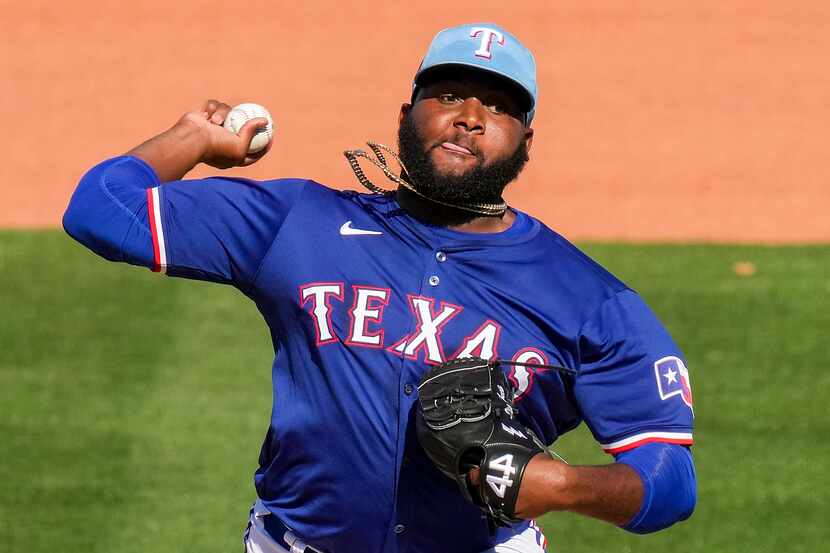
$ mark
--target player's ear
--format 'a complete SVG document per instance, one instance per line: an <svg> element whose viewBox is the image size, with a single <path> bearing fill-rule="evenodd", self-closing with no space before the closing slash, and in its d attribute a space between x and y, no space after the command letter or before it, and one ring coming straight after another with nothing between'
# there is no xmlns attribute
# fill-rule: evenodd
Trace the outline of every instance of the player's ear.
<svg viewBox="0 0 830 553"><path fill-rule="evenodd" d="M412 105L407 103L403 103L401 106L399 114L399 118L398 123L400 124L412 108Z"/></svg>
<svg viewBox="0 0 830 553"><path fill-rule="evenodd" d="M528 151L530 150L532 145L534 133L534 129L525 126L524 131L524 137L526 141L526 147Z"/></svg>

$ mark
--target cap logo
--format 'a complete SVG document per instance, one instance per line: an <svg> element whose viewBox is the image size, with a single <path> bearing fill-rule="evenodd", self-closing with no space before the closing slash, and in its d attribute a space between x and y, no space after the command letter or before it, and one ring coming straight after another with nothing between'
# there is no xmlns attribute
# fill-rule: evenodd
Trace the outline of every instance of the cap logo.
<svg viewBox="0 0 830 553"><path fill-rule="evenodd" d="M499 45L504 45L504 35L497 30L486 27L475 27L471 29L470 38L474 39L480 36L480 41L478 49L473 53L478 57L488 59L492 59L492 46L494 37Z"/></svg>

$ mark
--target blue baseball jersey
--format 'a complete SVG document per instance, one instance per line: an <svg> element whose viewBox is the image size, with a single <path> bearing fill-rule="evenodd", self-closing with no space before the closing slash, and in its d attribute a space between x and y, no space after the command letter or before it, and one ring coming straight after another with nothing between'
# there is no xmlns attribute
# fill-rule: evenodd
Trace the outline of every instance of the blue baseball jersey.
<svg viewBox="0 0 830 553"><path fill-rule="evenodd" d="M425 224L412 217L390 196L333 190L310 180L284 179L260 182L223 177L159 184L151 168L136 158L125 157L105 162L84 179L130 180L146 189L146 209L126 233L147 234L149 254L112 253L110 257L143 264L170 275L232 284L254 301L269 327L276 353L272 368L273 410L255 476L256 492L268 508L309 543L324 550L380 552L480 552L494 543L481 512L462 497L455 483L438 472L416 442L413 420L418 381L428 367L462 355L561 365L575 369L575 376L522 367L505 369L517 389L519 417L548 444L584 421L606 452L616 454L652 441L692 444L692 393L682 353L657 318L636 293L540 221L518 210L512 228L496 234L465 233Z"/></svg>

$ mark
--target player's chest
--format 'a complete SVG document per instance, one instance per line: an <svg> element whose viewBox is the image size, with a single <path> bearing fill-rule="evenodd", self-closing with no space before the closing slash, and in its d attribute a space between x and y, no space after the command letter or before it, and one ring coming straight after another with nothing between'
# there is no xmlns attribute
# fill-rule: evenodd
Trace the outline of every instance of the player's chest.
<svg viewBox="0 0 830 553"><path fill-rule="evenodd" d="M429 244L412 237L390 235L390 229L354 222L332 233L331 225L324 239L318 239L313 249L302 250L290 245L280 250L280 257L265 265L259 283L267 297L268 311L279 320L283 330L311 338L320 350L348 348L355 352L374 350L375 354L433 365L460 356L514 359L544 363L567 363L571 348L562 329L568 326L567 313L558 309L554 294L541 295L508 265L491 263L486 250L441 243Z"/></svg>

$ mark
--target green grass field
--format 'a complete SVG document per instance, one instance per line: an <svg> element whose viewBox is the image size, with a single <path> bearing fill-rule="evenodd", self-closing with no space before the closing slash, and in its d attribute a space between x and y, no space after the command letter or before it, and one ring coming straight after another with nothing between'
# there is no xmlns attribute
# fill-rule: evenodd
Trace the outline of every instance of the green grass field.
<svg viewBox="0 0 830 553"><path fill-rule="evenodd" d="M266 329L253 305L229 287L164 278L143 270L101 261L60 232L0 232L0 428L0 552L240 552L240 535L253 494L251 478L270 409L270 345ZM687 353L695 396L699 506L691 520L652 536L634 536L599 522L567 514L551 514L542 519L553 552L814 552L826 550L830 535L826 518L830 513L830 423L823 393L830 391L830 373L824 348L830 323L830 247L635 246L588 244L584 249L642 293ZM608 460L582 427L561 439L556 449L573 463L600 463ZM758 272L752 277L736 277L732 265L741 259L755 263Z"/></svg>

